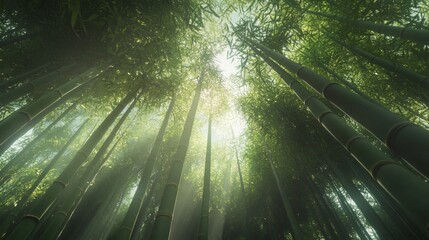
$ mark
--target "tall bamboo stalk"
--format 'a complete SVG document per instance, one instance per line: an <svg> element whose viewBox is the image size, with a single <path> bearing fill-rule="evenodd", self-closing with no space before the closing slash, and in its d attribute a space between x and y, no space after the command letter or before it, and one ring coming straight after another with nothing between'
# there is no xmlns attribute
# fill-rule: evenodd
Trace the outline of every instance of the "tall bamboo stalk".
<svg viewBox="0 0 429 240"><path fill-rule="evenodd" d="M91 136L66 167L57 179L53 182L39 201L29 213L22 218L7 239L14 239L18 240L27 239L28 237L33 231L52 204L57 197L67 185L78 169L85 161L91 153L96 145L101 139L117 117L126 106L135 96L135 91L127 95L118 105L105 119L100 125L92 134Z"/></svg>
<svg viewBox="0 0 429 240"><path fill-rule="evenodd" d="M252 45L249 46L269 65L275 70L304 103L313 115L322 125L373 177L406 211L409 219L414 222L419 226L421 231L429 236L429 232L426 228L429 222L429 203L425 200L429 198L429 186L422 178L396 162L390 159L388 155L372 145L371 142L359 134L341 118L332 112L329 108L316 98L296 80L266 55L257 49ZM401 182L396 180L401 178Z"/></svg>
<svg viewBox="0 0 429 240"><path fill-rule="evenodd" d="M66 83L52 91L44 95L38 99L16 111L1 122L0 123L0 145L3 145L7 139L20 129L32 119L37 117L37 115L49 113L42 111L61 99L68 97L68 95L82 88L87 86L87 82L88 83L110 67L110 66L102 68L94 67L86 71L80 75L71 79Z"/></svg>
<svg viewBox="0 0 429 240"><path fill-rule="evenodd" d="M409 27L405 27L391 26L387 25L368 22L367 21L351 20L349 18L337 16L315 11L307 10L308 13L315 15L321 16L329 19L338 21L344 23L373 31L379 33L389 36L398 37L402 39L409 40L418 43L425 44L429 44L429 30L411 28Z"/></svg>
<svg viewBox="0 0 429 240"><path fill-rule="evenodd" d="M77 105L77 101L63 112L51 123L38 135L28 144L12 159L0 170L0 185L1 185L10 179L11 175L12 174L7 174L10 169L14 167L19 167L26 163L26 161L28 161L31 159L27 158L23 158L26 153L27 153L29 149L31 149L34 144L38 143L40 139L41 139L60 121L71 111L75 109Z"/></svg>
<svg viewBox="0 0 429 240"><path fill-rule="evenodd" d="M80 201L82 196L86 191L91 181L104 163L107 158L104 157L109 147L113 141L124 122L137 102L136 98L128 108L116 124L100 148L92 161L88 165L83 174L77 178L72 179L60 198L59 202L56 206L53 214L45 224L46 228L40 238L46 240L57 239L58 236L66 223L69 219L72 212Z"/></svg>
<svg viewBox="0 0 429 240"><path fill-rule="evenodd" d="M413 123L402 117L376 105L349 91L338 83L332 82L326 78L314 72L270 49L260 43L246 37L242 37L250 44L258 48L285 68L294 73L333 104L345 113L363 126L382 142L391 150L401 156L422 173L429 177L429 131Z"/></svg>
<svg viewBox="0 0 429 240"><path fill-rule="evenodd" d="M303 239L303 237L301 233L302 230L301 230L297 221L291 205L289 200L283 188L274 166L273 163L271 151L268 148L265 144L265 148L268 154L268 161L270 165L271 169L272 172L276 182L277 187L279 191L286 214L291 227L291 236L292 234L294 240L298 240Z"/></svg>
<svg viewBox="0 0 429 240"><path fill-rule="evenodd" d="M180 140L176 152L172 158L172 164L166 186L165 186L163 194L156 218L152 234L150 239L155 240L168 240L172 217L178 189L179 182L180 182L183 165L185 160L192 131L192 129L199 101L202 88L202 84L204 77L204 70L200 76L192 103L186 119Z"/></svg>
<svg viewBox="0 0 429 240"><path fill-rule="evenodd" d="M13 77L9 79L1 84L0 85L0 91L4 91L9 87L21 82L22 81L34 74L38 74L37 73L50 67L51 65L51 63L47 63L42 65L28 71Z"/></svg>
<svg viewBox="0 0 429 240"><path fill-rule="evenodd" d="M205 169L204 174L204 183L202 199L201 211L199 228L198 235L198 239L203 240L208 240L209 220L209 214L210 192L210 182L211 178L210 175L211 169L211 141L212 119L212 115L210 114L208 126L207 144L206 151Z"/></svg>
<svg viewBox="0 0 429 240"><path fill-rule="evenodd" d="M150 153L146 161L145 167L143 171L139 184L128 209L121 226L115 236L115 239L130 239L138 216L142 206L143 198L147 188L149 181L151 175L157 158L167 126L175 103L176 97L173 97L168 108Z"/></svg>
<svg viewBox="0 0 429 240"><path fill-rule="evenodd" d="M9 214L7 218L5 218L0 226L0 238L5 235L8 227L12 224L14 219L20 214L17 214L21 211L25 204L28 200L35 190L53 167L58 161L67 149L84 128L88 120L86 120L78 129L68 140L58 153L53 157L49 163L40 174L36 180L32 185L21 198L15 206L13 211Z"/></svg>
<svg viewBox="0 0 429 240"><path fill-rule="evenodd" d="M52 82L56 80L64 75L69 73L76 68L76 64L70 64L63 67L31 81L25 83L20 86L0 95L0 108L19 98L24 96L29 93L43 87Z"/></svg>
<svg viewBox="0 0 429 240"><path fill-rule="evenodd" d="M380 57L378 57L372 54L357 47L346 44L328 35L328 37L334 41L350 51L356 55L364 58L371 63L381 67L386 70L408 79L415 83L429 92L429 77L414 72L398 64L392 63Z"/></svg>

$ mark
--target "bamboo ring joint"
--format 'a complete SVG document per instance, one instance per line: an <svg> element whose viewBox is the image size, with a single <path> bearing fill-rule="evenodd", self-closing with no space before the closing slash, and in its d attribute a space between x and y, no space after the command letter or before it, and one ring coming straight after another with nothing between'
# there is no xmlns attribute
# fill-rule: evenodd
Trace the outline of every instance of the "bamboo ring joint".
<svg viewBox="0 0 429 240"><path fill-rule="evenodd" d="M62 97L65 95L58 89L54 89L53 91L59 94L61 98Z"/></svg>
<svg viewBox="0 0 429 240"><path fill-rule="evenodd" d="M61 187L62 185L64 189L67 185L65 182L57 180L55 180L54 183L57 183L61 185Z"/></svg>
<svg viewBox="0 0 429 240"><path fill-rule="evenodd" d="M25 111L20 111L17 113L21 113L24 114L27 118L29 122L32 118L32 115L29 113Z"/></svg>
<svg viewBox="0 0 429 240"><path fill-rule="evenodd" d="M80 150L76 153L79 153L83 155L87 158L88 156L88 154L83 151Z"/></svg>
<svg viewBox="0 0 429 240"><path fill-rule="evenodd" d="M34 91L35 89L36 91L37 87L34 83L35 82L28 82L27 84L31 86Z"/></svg>
<svg viewBox="0 0 429 240"><path fill-rule="evenodd" d="M403 38L404 33L407 27L403 27L400 33L400 38Z"/></svg>
<svg viewBox="0 0 429 240"><path fill-rule="evenodd" d="M390 149L394 152L395 152L394 143L396 136L399 132L401 130L406 127L411 126L418 126L413 123L407 121L405 122L401 122L396 124L390 128L387 132L385 140L385 143L389 149Z"/></svg>
<svg viewBox="0 0 429 240"><path fill-rule="evenodd" d="M311 95L309 96L303 100L304 105L307 105L307 102L312 98L314 98L314 95Z"/></svg>
<svg viewBox="0 0 429 240"><path fill-rule="evenodd" d="M35 220L37 222L41 221L39 220L41 219L37 216L30 214L26 214L28 215L24 215L23 218L29 218Z"/></svg>
<svg viewBox="0 0 429 240"><path fill-rule="evenodd" d="M289 83L289 87L292 88L292 85L295 83L300 83L296 80L293 80L293 81Z"/></svg>
<svg viewBox="0 0 429 240"><path fill-rule="evenodd" d="M299 76L300 72L305 68L304 66L300 66L296 72L296 76L300 77Z"/></svg>
<svg viewBox="0 0 429 240"><path fill-rule="evenodd" d="M348 152L350 152L350 148L354 141L356 141L356 140L364 137L361 136L357 136L353 137L347 140L346 144L345 145L346 148Z"/></svg>
<svg viewBox="0 0 429 240"><path fill-rule="evenodd" d="M334 82L329 82L325 84L322 88L322 94L326 99L326 93L328 88L333 85L339 85L338 83Z"/></svg>
<svg viewBox="0 0 429 240"><path fill-rule="evenodd" d="M372 166L371 165L370 172L374 179L377 179L377 175L379 170L384 166L386 165L393 164L397 165L397 163L391 160L383 160L379 161Z"/></svg>
<svg viewBox="0 0 429 240"><path fill-rule="evenodd" d="M67 217L67 213L64 211L58 211L57 214L64 215L66 217Z"/></svg>
<svg viewBox="0 0 429 240"><path fill-rule="evenodd" d="M169 182L165 185L168 186L173 186L177 188L178 188L178 184L173 182Z"/></svg>
<svg viewBox="0 0 429 240"><path fill-rule="evenodd" d="M322 121L323 117L324 117L329 114L333 112L330 111L325 111L321 113L317 118L320 123L322 123Z"/></svg>
<svg viewBox="0 0 429 240"><path fill-rule="evenodd" d="M171 220L172 219L172 215L167 212L158 212L156 218L161 217L166 217L170 219Z"/></svg>
<svg viewBox="0 0 429 240"><path fill-rule="evenodd" d="M123 229L128 231L131 232L132 230L130 227L126 226L121 226L120 229Z"/></svg>

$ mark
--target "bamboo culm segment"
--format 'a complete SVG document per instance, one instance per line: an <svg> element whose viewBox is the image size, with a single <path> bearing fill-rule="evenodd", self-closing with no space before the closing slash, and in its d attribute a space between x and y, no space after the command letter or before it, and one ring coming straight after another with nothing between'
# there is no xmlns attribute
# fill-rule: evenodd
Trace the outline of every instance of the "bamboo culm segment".
<svg viewBox="0 0 429 240"><path fill-rule="evenodd" d="M137 189L134 195L120 228L119 229L115 236L115 239L122 240L126 240L130 239L138 216L141 210L143 199L145 193L157 158L168 123L175 103L176 98L174 96L168 108L150 153L148 157Z"/></svg>
<svg viewBox="0 0 429 240"><path fill-rule="evenodd" d="M18 168L31 159L27 158L23 158L23 157L28 150L41 139L60 121L71 111L75 109L78 103L74 103L63 112L36 137L28 144L12 159L0 170L0 186L4 183L9 180L12 174L8 174L9 170L12 168Z"/></svg>
<svg viewBox="0 0 429 240"><path fill-rule="evenodd" d="M412 81L426 90L429 91L429 77L419 74L409 70L404 67L397 64L394 64L374 55L363 50L357 47L352 46L341 42L331 37L330 38L334 41L350 51L356 55L364 58L373 64L380 66L386 70L408 79Z"/></svg>
<svg viewBox="0 0 429 240"><path fill-rule="evenodd" d="M4 153L12 144L25 134L36 125L44 119L44 117L63 104L68 100L76 96L82 92L85 88L85 84L83 84L75 90L56 101L52 104L47 107L38 114L24 125L24 126L17 130L2 144L0 144L0 155ZM78 102L79 100L74 98L74 102Z"/></svg>
<svg viewBox="0 0 429 240"><path fill-rule="evenodd" d="M247 41L263 51L266 54L285 68L294 73L333 104L365 128L386 145L389 149L405 159L419 171L428 177L429 175L429 132L420 126L412 123L406 119L383 108L378 106L351 92L339 84L331 81L296 63L278 53L251 39L244 37Z"/></svg>
<svg viewBox="0 0 429 240"><path fill-rule="evenodd" d="M201 208L200 221L198 236L198 240L208 240L209 221L210 193L210 182L211 178L210 174L211 170L211 141L212 119L212 115L210 115L209 120L208 127L207 142L206 153L204 177L204 183Z"/></svg>
<svg viewBox="0 0 429 240"><path fill-rule="evenodd" d="M77 77L71 79L66 83L52 91L44 95L38 99L16 111L5 119L0 123L0 145L4 144L7 139L20 129L32 119L41 113L52 104L79 89L86 86L86 83L88 83L110 67L110 65L101 69L98 67L94 67L86 71L82 74ZM46 114L49 112L43 112Z"/></svg>
<svg viewBox="0 0 429 240"><path fill-rule="evenodd" d="M9 91L5 93L0 95L0 108L19 98L24 96L29 93L43 87L52 82L72 71L72 70L76 68L76 64L71 64L66 66L49 73L45 75L35 79Z"/></svg>
<svg viewBox="0 0 429 240"><path fill-rule="evenodd" d="M92 134L82 147L76 154L59 176L49 187L41 198L37 205L34 206L19 222L7 239L14 239L18 240L27 239L36 227L41 219L57 197L67 185L70 180L75 174L78 169L85 161L91 153L96 145L101 139L117 117L126 106L134 97L136 92L133 92L128 94L106 118Z"/></svg>
<svg viewBox="0 0 429 240"><path fill-rule="evenodd" d="M389 36L398 37L405 40L409 40L416 43L425 44L429 44L429 30L417 29L408 27L404 27L392 26L374 23L363 21L355 20L351 20L347 18L328 14L314 11L307 10L308 13L320 16L352 25L373 31L379 33Z"/></svg>
<svg viewBox="0 0 429 240"><path fill-rule="evenodd" d="M192 103L186 119L180 140L176 151L172 158L172 164L168 178L155 221L152 234L150 238L152 240L167 240L169 236L171 222L179 184L183 166L189 143L195 116L197 109L202 87L202 82L204 78L204 70L200 76Z"/></svg>
<svg viewBox="0 0 429 240"><path fill-rule="evenodd" d="M37 73L46 69L51 65L51 63L47 63L45 64L30 70L29 71L16 76L9 79L0 85L0 89L1 91L5 90L9 87L21 82L22 81L34 74L38 74Z"/></svg>
<svg viewBox="0 0 429 240"><path fill-rule="evenodd" d="M13 221L16 217L21 215L19 213L34 191L39 185L53 167L58 161L71 144L84 128L88 120L86 120L72 136L68 140L58 153L53 157L49 163L40 174L36 180L32 185L21 198L12 212L5 218L0 226L0 237L2 237L6 232L8 228Z"/></svg>
<svg viewBox="0 0 429 240"><path fill-rule="evenodd" d="M296 218L291 204L284 189L278 176L273 163L272 155L267 146L268 145L264 145L268 155L268 161L275 180L276 182L277 187L279 191L282 201L289 223L291 227L291 233L293 237L293 239L298 240L302 240L303 238L301 231L302 232L301 228L300 228Z"/></svg>
<svg viewBox="0 0 429 240"><path fill-rule="evenodd" d="M46 240L55 240L69 219L71 214L81 199L81 198L86 191L93 178L107 159L104 156L117 134L119 130L135 105L138 100L134 100L116 124L98 151L94 158L89 164L80 178L74 178L68 185L66 189L62 193L59 198L59 204L56 205L53 215L45 223L47 226L40 238Z"/></svg>
<svg viewBox="0 0 429 240"><path fill-rule="evenodd" d="M404 208L411 221L413 221L425 235L429 236L427 227L429 223L429 203L427 200L429 197L429 186L422 178L396 162L392 160L383 152L372 145L369 140L359 134L341 118L335 114L325 105L315 97L296 80L266 55L255 48L249 40L250 47L269 65L273 68L304 103L313 115L322 125L372 176L392 197L400 205Z"/></svg>

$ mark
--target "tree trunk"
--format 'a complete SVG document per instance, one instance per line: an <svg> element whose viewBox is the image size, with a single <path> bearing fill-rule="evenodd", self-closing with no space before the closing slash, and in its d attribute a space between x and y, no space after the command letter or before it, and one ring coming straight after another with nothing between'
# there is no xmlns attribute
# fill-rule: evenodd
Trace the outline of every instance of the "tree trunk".
<svg viewBox="0 0 429 240"><path fill-rule="evenodd" d="M51 185L46 191L38 203L28 214L23 217L7 239L14 239L18 240L27 239L30 234L31 234L38 224L40 220L56 199L58 195L67 185L70 180L75 174L78 169L85 161L90 154L117 117L135 95L135 92L128 94L118 105L105 119L100 125L92 134L81 149L77 153L60 175Z"/></svg>
<svg viewBox="0 0 429 240"><path fill-rule="evenodd" d="M202 88L202 83L204 76L204 72L202 72L199 79L191 107L188 113L176 153L174 154L171 168L166 186L165 186L163 195L159 209L156 218L151 238L149 239L158 240L167 240L169 236L171 222L179 184L183 166L185 160L194 121Z"/></svg>

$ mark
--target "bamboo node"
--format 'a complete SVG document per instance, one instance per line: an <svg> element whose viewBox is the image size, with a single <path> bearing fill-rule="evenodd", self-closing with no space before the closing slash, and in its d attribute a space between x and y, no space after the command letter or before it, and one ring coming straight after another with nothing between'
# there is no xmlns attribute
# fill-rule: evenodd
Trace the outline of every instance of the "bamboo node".
<svg viewBox="0 0 429 240"><path fill-rule="evenodd" d="M322 123L322 121L323 117L324 117L329 114L333 112L330 111L325 111L321 113L318 117L319 118L317 118L320 123Z"/></svg>
<svg viewBox="0 0 429 240"><path fill-rule="evenodd" d="M322 88L322 97L323 95L326 99L327 98L326 93L328 88L333 85L341 85L335 82L329 82L325 84Z"/></svg>
<svg viewBox="0 0 429 240"><path fill-rule="evenodd" d="M57 214L64 215L66 217L67 217L67 213L64 211L60 211L56 212Z"/></svg>
<svg viewBox="0 0 429 240"><path fill-rule="evenodd" d="M132 228L131 228L127 226L121 226L120 229L122 229L126 230L130 232L132 231Z"/></svg>
<svg viewBox="0 0 429 240"><path fill-rule="evenodd" d="M20 111L17 113L21 113L24 114L27 118L29 122L31 120L33 116L29 113L25 111Z"/></svg>
<svg viewBox="0 0 429 240"><path fill-rule="evenodd" d="M178 184L173 182L168 182L167 184L166 182L166 187L169 186L173 186L177 188L178 188Z"/></svg>
<svg viewBox="0 0 429 240"><path fill-rule="evenodd" d="M27 82L28 85L32 87L33 90L36 90L37 88L37 86L33 83L35 82Z"/></svg>
<svg viewBox="0 0 429 240"><path fill-rule="evenodd" d="M55 92L59 94L61 98L62 97L65 95L59 90L59 89L54 89L53 92Z"/></svg>
<svg viewBox="0 0 429 240"><path fill-rule="evenodd" d="M65 182L57 180L55 180L54 183L57 183L61 185L62 186L64 187L62 188L66 188L67 184Z"/></svg>
<svg viewBox="0 0 429 240"><path fill-rule="evenodd" d="M351 137L353 138L348 139L345 145L346 148L348 152L350 152L350 148L354 141L358 139L363 138L362 136L354 136L356 137Z"/></svg>
<svg viewBox="0 0 429 240"><path fill-rule="evenodd" d="M371 174L374 179L377 179L377 175L379 171L382 167L386 165L393 164L398 165L398 163L391 160L383 160L379 161L372 166L371 165L370 172Z"/></svg>
<svg viewBox="0 0 429 240"><path fill-rule="evenodd" d="M289 83L289 87L292 88L292 85L295 83L300 83L296 80L293 80L293 81Z"/></svg>
<svg viewBox="0 0 429 240"><path fill-rule="evenodd" d="M304 105L307 105L307 102L312 98L314 98L314 95L311 95L309 96L303 100Z"/></svg>
<svg viewBox="0 0 429 240"><path fill-rule="evenodd" d="M418 126L415 124L407 121L405 122L401 122L394 125L388 130L386 135L385 142L388 148L394 152L396 152L394 145L394 142L398 133L404 128L410 126Z"/></svg>
<svg viewBox="0 0 429 240"><path fill-rule="evenodd" d="M30 214L26 214L28 215L24 215L23 218L29 218L35 220L37 222L41 221L40 220L40 217Z"/></svg>
<svg viewBox="0 0 429 240"><path fill-rule="evenodd" d="M85 152L81 150L80 150L76 153L79 153L83 155L87 158L88 156L89 155Z"/></svg>
<svg viewBox="0 0 429 240"><path fill-rule="evenodd" d="M170 219L171 221L172 219L172 214L171 214L168 212L163 212L159 211L156 216L156 218L161 217L166 217Z"/></svg>
<svg viewBox="0 0 429 240"><path fill-rule="evenodd" d="M400 33L400 38L403 38L404 33L407 27L403 27Z"/></svg>
<svg viewBox="0 0 429 240"><path fill-rule="evenodd" d="M296 74L295 72L296 76L301 77L299 75L301 72L305 67L304 66L300 66L296 72Z"/></svg>

